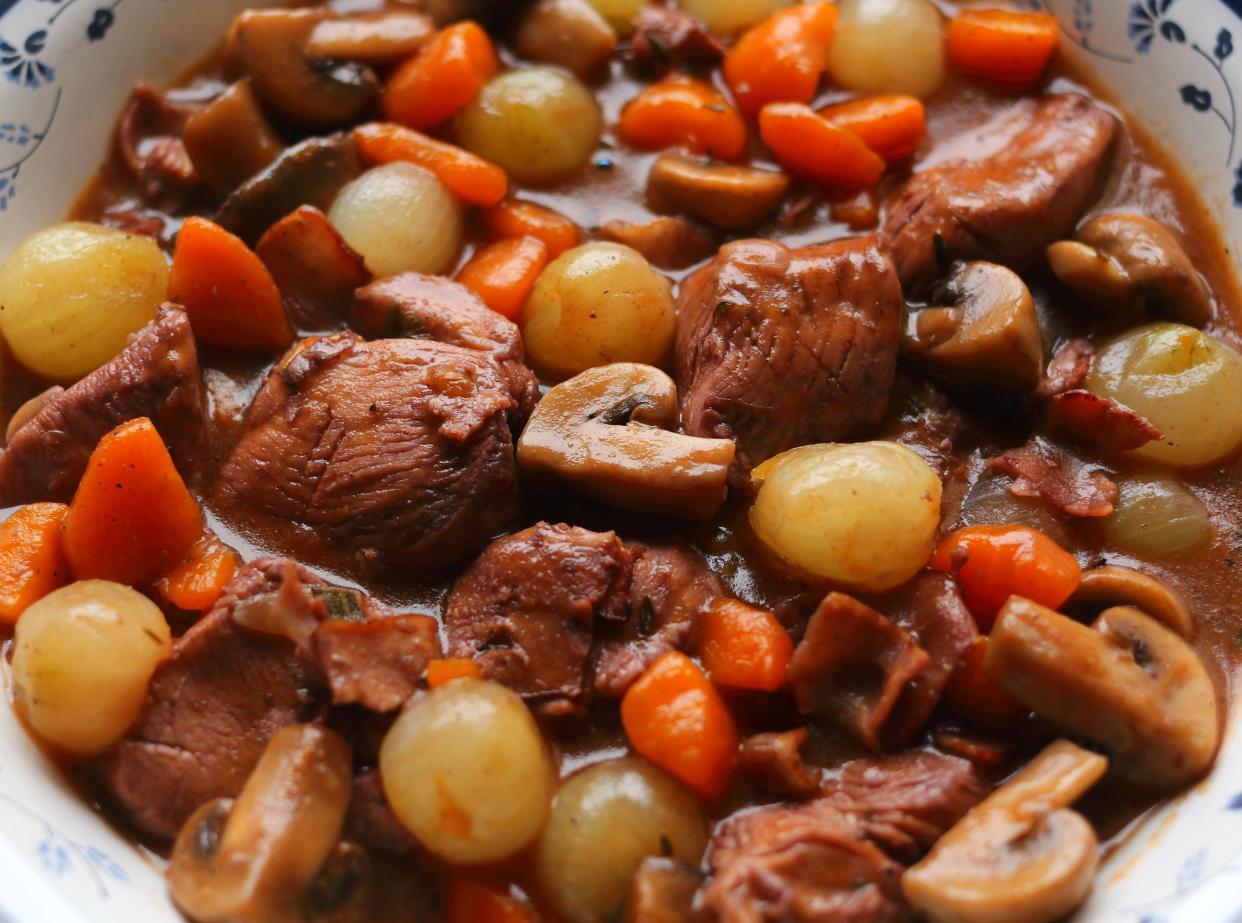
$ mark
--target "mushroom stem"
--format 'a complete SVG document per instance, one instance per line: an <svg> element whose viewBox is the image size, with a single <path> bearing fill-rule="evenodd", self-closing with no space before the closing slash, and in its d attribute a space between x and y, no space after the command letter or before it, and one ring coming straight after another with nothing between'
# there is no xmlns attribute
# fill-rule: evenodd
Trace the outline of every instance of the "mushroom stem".
<svg viewBox="0 0 1242 923"><path fill-rule="evenodd" d="M632 363L616 363L588 370L550 390L537 405L519 441L517 451L518 465L528 472L562 479L581 492L622 508L708 520L724 500L728 475L736 449L732 440L691 437L665 429L676 424L678 413L676 387L667 375L654 367Z"/></svg>
<svg viewBox="0 0 1242 923"><path fill-rule="evenodd" d="M1098 861L1098 840L1088 821L1067 807L1100 779L1107 769L1108 761L1065 740L1054 742L1003 786L978 805L942 837L928 856L905 872L901 885L909 902L933 923L1044 923L1061 918L1080 904L1090 889Z"/></svg>

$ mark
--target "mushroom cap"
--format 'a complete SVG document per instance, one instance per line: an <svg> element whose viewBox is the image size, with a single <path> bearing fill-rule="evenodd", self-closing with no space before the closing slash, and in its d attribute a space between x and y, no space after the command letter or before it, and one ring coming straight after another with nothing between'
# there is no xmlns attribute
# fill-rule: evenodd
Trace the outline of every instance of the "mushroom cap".
<svg viewBox="0 0 1242 923"><path fill-rule="evenodd" d="M1089 607L1097 612L1117 605L1130 605L1142 611L1186 639L1194 636L1194 620L1182 599L1161 581L1134 569L1106 564L1083 572L1078 588L1070 599L1067 605Z"/></svg>
<svg viewBox="0 0 1242 923"><path fill-rule="evenodd" d="M655 212L685 212L713 226L728 230L742 230L755 226L776 208L789 188L790 180L785 174L748 166L704 163L677 155L663 155L652 165L647 182L648 205Z"/></svg>
<svg viewBox="0 0 1242 923"><path fill-rule="evenodd" d="M1115 770L1137 782L1155 786L1181 785L1204 773L1211 763L1219 740L1217 692L1200 659L1180 636L1131 606L1108 609L1089 627L1021 597L1011 597L995 620L983 667L1005 690L1040 715L1113 753Z"/></svg>
<svg viewBox="0 0 1242 923"><path fill-rule="evenodd" d="M616 363L588 370L551 389L536 406L516 447L518 465L527 472L565 481L576 490L622 508L702 519L711 518L725 498L727 476L736 450L732 440L691 437L664 429L676 424L678 412L676 388L671 378L656 368L635 363Z"/></svg>
<svg viewBox="0 0 1242 923"><path fill-rule="evenodd" d="M1167 227L1145 216L1134 214L1104 214L1090 219L1077 230L1075 241L1060 241L1049 246L1047 256L1052 270L1061 282L1086 299L1099 303L1108 310L1132 317L1141 317L1152 314L1169 317L1200 328L1211 320L1213 306L1210 292L1179 240Z"/></svg>
<svg viewBox="0 0 1242 923"><path fill-rule="evenodd" d="M1067 808L1105 773L1108 760L1063 740L1056 741L946 833L927 856L904 874L902 885L908 901L934 923L1049 923L1069 913L1083 900L1091 887L1098 861L1098 840L1092 826L1079 814Z"/></svg>
<svg viewBox="0 0 1242 923"><path fill-rule="evenodd" d="M986 384L1011 390L1030 390L1038 385L1043 372L1044 349L1035 306L1027 286L1017 274L1002 266L981 260L957 265L943 290L951 306L927 308L911 314L904 344L906 350L949 378L973 384Z"/></svg>

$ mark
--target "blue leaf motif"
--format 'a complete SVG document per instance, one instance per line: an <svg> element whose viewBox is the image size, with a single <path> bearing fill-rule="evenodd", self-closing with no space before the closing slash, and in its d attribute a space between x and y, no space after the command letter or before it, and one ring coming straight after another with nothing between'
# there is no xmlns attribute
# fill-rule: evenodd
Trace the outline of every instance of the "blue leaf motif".
<svg viewBox="0 0 1242 923"><path fill-rule="evenodd" d="M1229 30L1222 28L1217 35L1214 51L1214 55L1219 62L1223 62L1232 54L1233 50L1232 36Z"/></svg>
<svg viewBox="0 0 1242 923"><path fill-rule="evenodd" d="M83 850L86 857L96 869L118 881L129 881L129 875L121 866L106 853L94 846L88 846Z"/></svg>
<svg viewBox="0 0 1242 923"><path fill-rule="evenodd" d="M1242 810L1242 791L1232 797L1226 806L1227 810L1236 811ZM1239 187L1242 187L1242 164L1235 171L1235 178L1238 180L1239 186L1235 188L1235 201L1237 197Z"/></svg>
<svg viewBox="0 0 1242 923"><path fill-rule="evenodd" d="M1212 105L1212 97L1209 91L1187 83L1180 88L1180 95L1184 103L1199 112L1208 112Z"/></svg>
<svg viewBox="0 0 1242 923"><path fill-rule="evenodd" d="M1184 44L1186 40L1186 34L1180 25L1170 20L1161 24L1160 29L1160 33L1166 40L1180 44Z"/></svg>
<svg viewBox="0 0 1242 923"><path fill-rule="evenodd" d="M72 863L68 850L53 838L49 837L41 842L37 849L37 853L44 866L55 875L59 876L68 871Z"/></svg>

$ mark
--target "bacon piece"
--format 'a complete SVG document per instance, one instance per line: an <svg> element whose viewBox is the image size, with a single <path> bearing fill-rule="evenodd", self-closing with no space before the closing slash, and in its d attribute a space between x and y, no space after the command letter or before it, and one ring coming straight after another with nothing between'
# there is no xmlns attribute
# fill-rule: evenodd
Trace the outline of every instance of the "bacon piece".
<svg viewBox="0 0 1242 923"><path fill-rule="evenodd" d="M742 771L753 778L767 790L782 796L809 797L821 789L820 773L810 768L803 759L801 749L807 740L809 732L805 726L788 731L760 733L743 740L739 755L739 764Z"/></svg>
<svg viewBox="0 0 1242 923"><path fill-rule="evenodd" d="M648 5L644 8L634 20L635 29L628 60L635 70L647 76L663 75L675 67L710 68L723 58L726 50L723 44L698 20L686 13L668 8Z"/></svg>
<svg viewBox="0 0 1242 923"><path fill-rule="evenodd" d="M987 468L1008 474L1015 479L1008 489L1011 494L1027 498L1040 497L1066 515L1087 518L1103 517L1111 514L1119 494L1118 487L1105 472L1042 440L1035 440L1026 445L987 460Z"/></svg>
<svg viewBox="0 0 1242 923"><path fill-rule="evenodd" d="M1038 394L1043 397L1051 397L1064 392L1081 388L1089 371L1094 353L1093 345L1085 338L1075 338L1064 343L1056 352L1049 364L1046 373L1037 390Z"/></svg>
<svg viewBox="0 0 1242 923"><path fill-rule="evenodd" d="M1136 449L1154 440L1164 439L1162 431L1141 415L1111 398L1103 397L1082 389L1075 389L1055 395L1049 402L1049 415L1053 424L1088 444L1110 452L1119 452Z"/></svg>

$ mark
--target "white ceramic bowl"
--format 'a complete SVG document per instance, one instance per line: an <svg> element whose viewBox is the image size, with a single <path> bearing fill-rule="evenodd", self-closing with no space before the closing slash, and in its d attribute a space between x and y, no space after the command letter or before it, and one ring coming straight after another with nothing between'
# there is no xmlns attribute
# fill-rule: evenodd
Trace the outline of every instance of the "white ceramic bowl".
<svg viewBox="0 0 1242 923"><path fill-rule="evenodd" d="M31 231L61 218L101 160L115 116L135 79L171 80L208 49L247 0L0 0L0 255ZM1242 43L1242 0L1029 0L1055 14L1062 25L1064 51L1084 61L1186 166L1235 248L1242 242L1242 56L1233 46ZM160 872L72 793L12 717L9 707L0 706L0 923L183 923L169 904ZM1149 817L1137 835L1105 864L1080 923L1234 923L1242 920L1242 745L1235 722L1213 777Z"/></svg>

